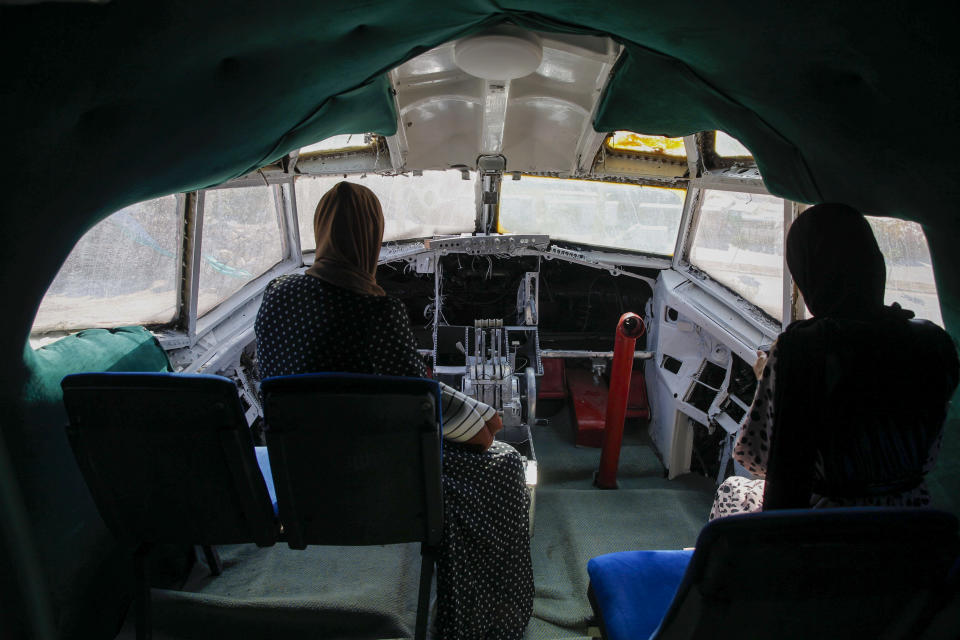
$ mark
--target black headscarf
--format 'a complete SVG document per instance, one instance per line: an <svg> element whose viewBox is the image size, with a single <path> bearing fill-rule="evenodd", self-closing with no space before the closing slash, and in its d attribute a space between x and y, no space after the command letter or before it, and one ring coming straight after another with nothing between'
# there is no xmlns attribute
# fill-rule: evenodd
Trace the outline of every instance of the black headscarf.
<svg viewBox="0 0 960 640"><path fill-rule="evenodd" d="M791 226L786 241L786 262L809 310L816 317L867 319L890 314L906 319L914 316L912 312L900 309L899 305L885 308L883 304L886 281L886 269L884 259L871 228L866 219L852 207L837 203L818 204L803 212Z"/></svg>

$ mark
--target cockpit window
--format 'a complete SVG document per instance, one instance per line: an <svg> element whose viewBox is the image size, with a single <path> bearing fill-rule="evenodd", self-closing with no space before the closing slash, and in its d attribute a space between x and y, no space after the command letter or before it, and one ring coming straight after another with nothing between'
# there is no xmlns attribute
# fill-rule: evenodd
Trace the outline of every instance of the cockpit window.
<svg viewBox="0 0 960 640"><path fill-rule="evenodd" d="M164 197L135 204L116 212L89 230L75 246L45 295L34 321L32 332L36 334L57 331L139 324L157 324L171 322L176 315L178 270L180 256L177 196L169 195Z"/></svg>
<svg viewBox="0 0 960 640"><path fill-rule="evenodd" d="M615 131L606 140L607 147L614 151L624 151L656 156L666 156L678 159L686 159L686 152L683 138L671 138L663 136L642 134L626 131Z"/></svg>
<svg viewBox="0 0 960 640"><path fill-rule="evenodd" d="M690 253L690 263L753 303L778 320L782 318L783 284L783 237L784 201L773 196L729 191L707 190L704 195L698 224Z"/></svg>
<svg viewBox="0 0 960 640"><path fill-rule="evenodd" d="M299 149L301 154L305 154L318 152L331 153L346 151L354 151L367 148L373 148L376 143L374 135L367 133L362 134L350 134L334 136Z"/></svg>
<svg viewBox="0 0 960 640"><path fill-rule="evenodd" d="M714 148L716 155L722 158L752 158L752 153L742 143L725 132L717 130L715 135Z"/></svg>
<svg viewBox="0 0 960 640"><path fill-rule="evenodd" d="M891 218L867 217L876 237L885 259L887 272L885 299L886 304L897 302L904 308L913 310L918 318L926 319L942 326L943 324L928 246L923 229L918 223Z"/></svg>
<svg viewBox="0 0 960 640"><path fill-rule="evenodd" d="M502 183L499 220L501 232L547 234L552 238L607 247L668 256L673 254L686 190L633 184L523 176L520 181L506 180Z"/></svg>
<svg viewBox="0 0 960 640"><path fill-rule="evenodd" d="M201 316L237 291L247 283L268 270L283 259L283 242L273 189L266 185L247 187L218 189L204 192L204 202L198 304L198 316Z"/></svg>
<svg viewBox="0 0 960 640"><path fill-rule="evenodd" d="M422 175L385 176L376 174L362 176L348 176L346 181L369 187L380 199L385 220L384 241L431 237L435 235L456 234L473 231L476 217L474 178L464 180L460 171L424 171ZM345 179L342 175L317 177L299 175L294 183L302 251L311 251L315 249L313 226L313 214L320 199L332 186Z"/></svg>

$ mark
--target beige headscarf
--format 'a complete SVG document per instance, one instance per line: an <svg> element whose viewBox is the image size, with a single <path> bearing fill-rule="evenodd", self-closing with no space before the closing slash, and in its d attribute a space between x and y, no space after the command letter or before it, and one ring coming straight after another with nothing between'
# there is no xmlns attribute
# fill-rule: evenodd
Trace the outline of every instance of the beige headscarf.
<svg viewBox="0 0 960 640"><path fill-rule="evenodd" d="M376 282L376 273L384 227L384 220L379 200L371 190L363 186L346 182L339 182L322 197L316 209L314 219L314 230L316 241L316 260L306 273L336 286L367 295L384 295L384 291Z"/></svg>

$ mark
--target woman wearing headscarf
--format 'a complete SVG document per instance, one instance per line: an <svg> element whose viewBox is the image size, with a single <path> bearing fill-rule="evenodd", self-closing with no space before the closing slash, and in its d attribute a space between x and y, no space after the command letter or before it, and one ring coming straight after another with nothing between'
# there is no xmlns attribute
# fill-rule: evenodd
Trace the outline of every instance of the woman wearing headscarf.
<svg viewBox="0 0 960 640"><path fill-rule="evenodd" d="M426 375L402 301L386 295L375 279L384 225L381 206L375 194L364 186L340 181L321 198L315 213L316 261L303 275L285 275L268 284L255 325L260 373L262 377L331 371L421 377ZM532 612L533 582L529 548L528 515L529 502L521 457L513 448L492 438L502 425L495 409L441 384L444 445L443 456L444 531L438 561L437 584L438 607L436 626L442 638L520 639Z"/></svg>
<svg viewBox="0 0 960 640"><path fill-rule="evenodd" d="M786 245L786 262L813 318L792 323L778 338L768 359L759 358L757 394L736 441L733 456L756 478L730 477L720 486L709 518L754 511L788 508L844 506L927 506L931 499L923 477L932 469L939 449L948 403L958 382L957 350L947 333L929 321L912 320L914 313L897 305L883 306L886 272L884 260L868 222L859 212L843 204L820 204L802 213L789 229Z"/></svg>

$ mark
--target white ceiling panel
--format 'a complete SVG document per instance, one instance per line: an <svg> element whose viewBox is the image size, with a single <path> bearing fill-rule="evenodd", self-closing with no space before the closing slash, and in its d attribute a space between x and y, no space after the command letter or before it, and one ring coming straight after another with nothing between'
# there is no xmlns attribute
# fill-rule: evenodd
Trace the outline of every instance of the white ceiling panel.
<svg viewBox="0 0 960 640"><path fill-rule="evenodd" d="M401 134L391 139L391 152L401 151L405 170L444 169L454 166L475 167L479 154L500 152L507 157L507 171L577 173L578 159L582 156L592 159L601 138L592 129L592 117L621 46L607 38L537 32L543 47L542 62L535 72L511 81L487 80L469 75L457 66L454 55L456 42L446 43L407 62L391 72L391 81L396 91Z"/></svg>

